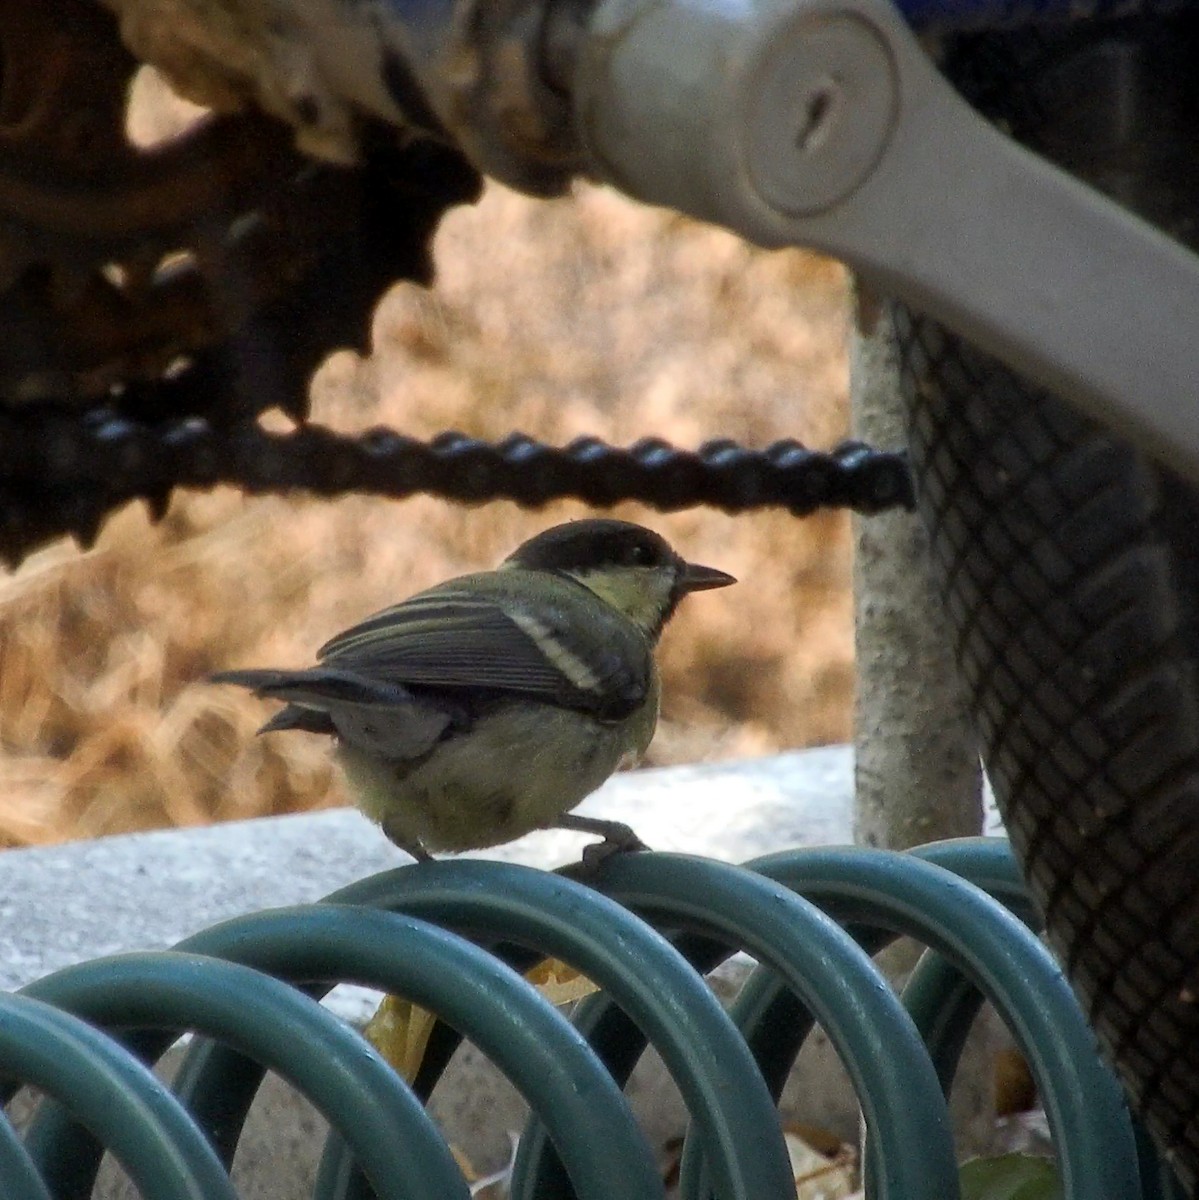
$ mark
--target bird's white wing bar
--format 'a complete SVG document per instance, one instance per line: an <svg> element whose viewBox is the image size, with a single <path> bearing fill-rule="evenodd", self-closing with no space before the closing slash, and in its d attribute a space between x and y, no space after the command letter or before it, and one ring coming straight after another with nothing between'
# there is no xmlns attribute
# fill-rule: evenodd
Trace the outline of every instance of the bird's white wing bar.
<svg viewBox="0 0 1199 1200"><path fill-rule="evenodd" d="M435 688L466 688L518 694L587 711L626 706L644 699L649 669L649 646L615 650L598 638L589 657L582 648L567 646L568 639L555 627L550 610L537 616L513 603L501 604L497 599L447 587L414 597L370 618L329 642L319 653L323 663L383 681Z"/></svg>

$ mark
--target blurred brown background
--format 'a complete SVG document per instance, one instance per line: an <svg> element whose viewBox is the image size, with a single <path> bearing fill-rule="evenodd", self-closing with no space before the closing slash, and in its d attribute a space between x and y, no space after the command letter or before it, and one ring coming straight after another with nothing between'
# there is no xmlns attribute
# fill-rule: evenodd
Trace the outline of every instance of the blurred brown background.
<svg viewBox="0 0 1199 1200"><path fill-rule="evenodd" d="M192 824L345 803L323 739L300 735L254 739L269 707L235 690L204 685L207 671L238 665L304 665L321 642L345 624L448 575L495 563L535 530L585 511L575 504L530 514L507 504L464 510L439 501L255 499L219 492L178 496L158 527L135 505L111 521L93 552L53 546L0 580L0 845L39 843L170 824ZM558 444L586 432L621 444L654 434L689 448L718 435L760 447L781 436L827 447L846 434L845 287L841 268L801 252L756 252L733 237L594 189L581 189L571 201L535 202L492 188L478 206L451 214L437 239L438 285L433 292L397 285L376 312L372 357L336 353L315 379L313 419L347 430L385 423L422 437L450 427L491 439L518 430ZM759 754L847 738L852 667L848 523L841 513L800 520L776 512L732 518L703 510L664 517L628 505L619 514L655 526L688 555L736 573L740 586L688 601L664 638L664 716L648 762L658 764Z"/></svg>

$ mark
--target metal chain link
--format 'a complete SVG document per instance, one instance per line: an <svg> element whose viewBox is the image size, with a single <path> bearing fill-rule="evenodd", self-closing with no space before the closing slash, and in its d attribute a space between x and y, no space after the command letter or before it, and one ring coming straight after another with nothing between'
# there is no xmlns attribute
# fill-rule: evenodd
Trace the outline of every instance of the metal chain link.
<svg viewBox="0 0 1199 1200"><path fill-rule="evenodd" d="M161 514L174 487L236 486L250 493L305 491L325 497L354 493L400 498L423 492L470 504L506 498L529 508L570 496L600 507L631 499L665 512L704 504L732 513L779 506L800 517L821 508L847 507L866 514L913 503L906 456L847 441L828 452L809 450L795 440L781 440L762 450L746 449L728 438L706 442L696 451L681 450L660 439L644 439L623 450L595 438L580 438L559 449L518 433L493 444L456 432L441 433L427 443L384 428L353 436L310 424L288 433L270 432L253 423L220 427L198 418L145 425L104 409L79 418L43 412L0 414L0 556L13 563L46 538L69 532L88 545L108 512L129 499L142 498Z"/></svg>

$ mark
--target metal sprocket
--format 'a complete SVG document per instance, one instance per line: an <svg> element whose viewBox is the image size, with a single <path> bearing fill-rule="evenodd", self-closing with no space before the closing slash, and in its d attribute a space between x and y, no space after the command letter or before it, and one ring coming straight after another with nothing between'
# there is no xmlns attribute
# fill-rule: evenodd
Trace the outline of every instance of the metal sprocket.
<svg viewBox="0 0 1199 1200"><path fill-rule="evenodd" d="M372 303L389 283L402 278L427 281L432 273L426 244L444 208L475 197L479 178L456 153L424 142L398 148L394 134L381 132L362 167L347 169L311 162L294 150L290 129L259 114L212 115L153 147L135 146L126 133L130 85L140 65L121 45L113 17L89 0L1 0L0 13L0 405L90 408L101 402L144 420L195 414L223 423L275 406L302 417L310 375L330 348L366 342Z"/></svg>

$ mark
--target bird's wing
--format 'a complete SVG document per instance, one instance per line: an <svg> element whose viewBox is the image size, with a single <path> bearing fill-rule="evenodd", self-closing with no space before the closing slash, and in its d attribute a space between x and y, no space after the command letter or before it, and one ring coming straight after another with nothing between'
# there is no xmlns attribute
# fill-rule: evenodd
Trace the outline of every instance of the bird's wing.
<svg viewBox="0 0 1199 1200"><path fill-rule="evenodd" d="M508 596L442 586L376 614L330 641L319 651L321 662L386 682L448 689L466 688L509 693L603 715L620 716L643 702L649 686L650 648L631 626L627 632L614 621L610 636L587 637L582 647L577 636L567 637L570 622L581 618L571 604L588 603L582 619L610 622L602 606L573 595L568 585L557 603L524 604Z"/></svg>

